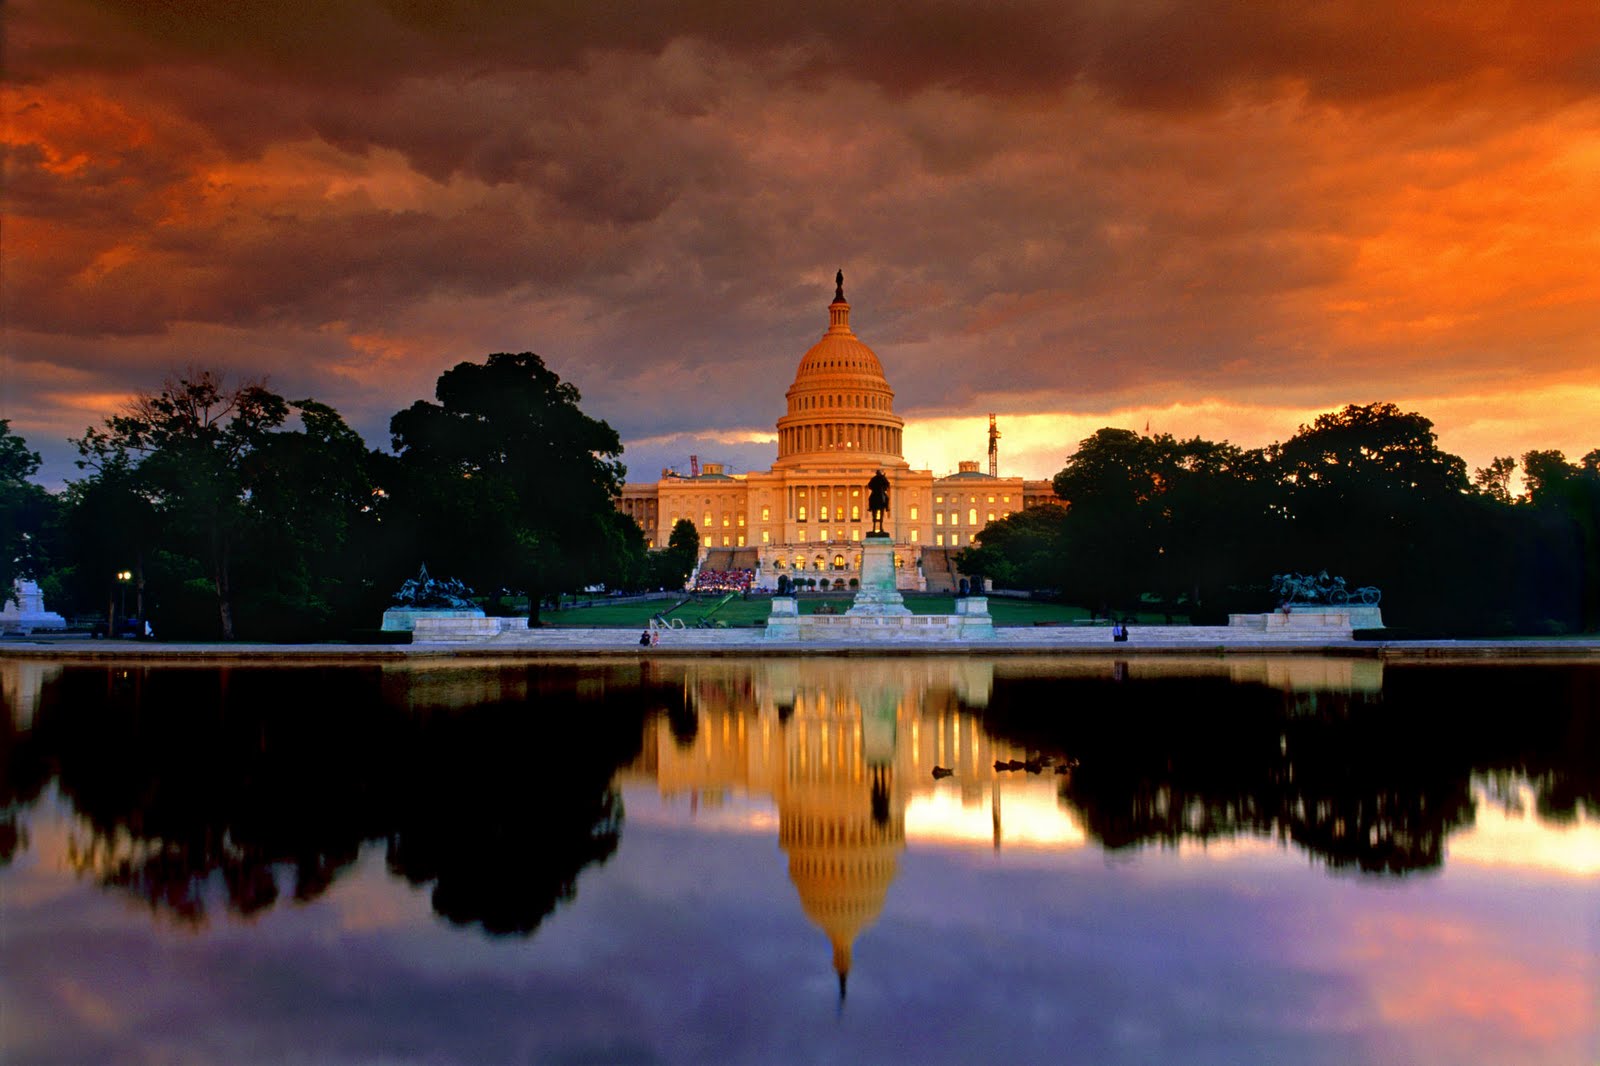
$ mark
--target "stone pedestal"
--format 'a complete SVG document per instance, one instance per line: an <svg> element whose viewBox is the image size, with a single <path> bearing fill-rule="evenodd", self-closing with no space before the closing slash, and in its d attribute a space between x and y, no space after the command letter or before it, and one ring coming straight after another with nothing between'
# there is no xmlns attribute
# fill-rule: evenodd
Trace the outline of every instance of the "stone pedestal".
<svg viewBox="0 0 1600 1066"><path fill-rule="evenodd" d="M395 607L385 611L382 619L381 630L395 632L414 632L418 621L423 619L442 620L483 619L486 613L480 608L467 609L411 608Z"/></svg>
<svg viewBox="0 0 1600 1066"><path fill-rule="evenodd" d="M846 616L909 616L912 612L904 604L903 596L896 587L893 539L886 534L872 533L865 537L862 544L860 589L854 598L853 606L846 611Z"/></svg>
<svg viewBox="0 0 1600 1066"><path fill-rule="evenodd" d="M766 638L791 640L799 639L799 617L797 600L791 596L774 596L771 601L771 608L765 632Z"/></svg>
<svg viewBox="0 0 1600 1066"><path fill-rule="evenodd" d="M57 613L46 610L42 594L36 582L29 580L18 580L15 584L16 600L7 599L0 609L0 632L10 632L26 634L38 631L57 631L66 629L65 619Z"/></svg>

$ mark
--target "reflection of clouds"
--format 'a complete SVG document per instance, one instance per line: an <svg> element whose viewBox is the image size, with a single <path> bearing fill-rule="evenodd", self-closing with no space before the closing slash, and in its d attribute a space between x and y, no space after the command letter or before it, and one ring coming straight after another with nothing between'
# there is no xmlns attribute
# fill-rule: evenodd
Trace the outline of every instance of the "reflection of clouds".
<svg viewBox="0 0 1600 1066"><path fill-rule="evenodd" d="M1597 1018L1592 985L1583 975L1593 972L1593 959L1567 939L1553 935L1548 922L1486 924L1460 912L1448 917L1384 907L1357 914L1344 931L1345 945L1336 952L1343 961L1358 963L1368 979L1377 1012L1387 1025L1432 1033L1432 1053L1443 1061L1468 1061L1478 1053L1481 1042L1491 1040L1511 1049L1521 1045L1514 1062L1579 1062L1584 1035L1593 1033Z"/></svg>
<svg viewBox="0 0 1600 1066"><path fill-rule="evenodd" d="M1472 782L1476 809L1474 824L1451 835L1447 841L1448 862L1520 869L1524 871L1585 878L1600 874L1600 821L1579 808L1573 823L1563 824L1539 819L1534 789L1525 778L1515 784L1512 809L1493 799L1483 779Z"/></svg>

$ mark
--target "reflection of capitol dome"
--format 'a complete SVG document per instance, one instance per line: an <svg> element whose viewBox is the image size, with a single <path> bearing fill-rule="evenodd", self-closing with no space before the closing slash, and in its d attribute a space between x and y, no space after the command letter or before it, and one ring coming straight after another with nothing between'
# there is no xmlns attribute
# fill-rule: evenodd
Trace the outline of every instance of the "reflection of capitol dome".
<svg viewBox="0 0 1600 1066"><path fill-rule="evenodd" d="M834 808L839 804L792 803L780 815L779 844L789 856L789 872L806 915L828 935L833 947L834 962L843 996L854 939L877 919L897 870L897 854L904 846L903 812L880 823L873 817L870 795L859 789L852 795L842 794L837 797L851 802L849 814L815 807Z"/></svg>

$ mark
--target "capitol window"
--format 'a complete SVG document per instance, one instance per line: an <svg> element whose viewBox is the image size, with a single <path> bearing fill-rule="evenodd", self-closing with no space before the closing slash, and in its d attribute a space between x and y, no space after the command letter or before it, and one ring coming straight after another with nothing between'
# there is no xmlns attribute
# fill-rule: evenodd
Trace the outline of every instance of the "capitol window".
<svg viewBox="0 0 1600 1066"><path fill-rule="evenodd" d="M942 526L944 523L944 512L936 512L935 517L935 523Z"/></svg>
<svg viewBox="0 0 1600 1066"><path fill-rule="evenodd" d="M763 529L761 536L761 544L770 544L770 535L769 531Z"/></svg>
<svg viewBox="0 0 1600 1066"><path fill-rule="evenodd" d="M860 509L859 505L853 505L851 508L851 517L852 521L860 521Z"/></svg>
<svg viewBox="0 0 1600 1066"><path fill-rule="evenodd" d="M860 541L860 529L852 529L850 532L850 541Z"/></svg>
<svg viewBox="0 0 1600 1066"><path fill-rule="evenodd" d="M936 534L936 546L940 547L944 546L945 540L943 532Z"/></svg>
<svg viewBox="0 0 1600 1066"><path fill-rule="evenodd" d="M770 520L770 507L762 507L761 517L764 522Z"/></svg>
<svg viewBox="0 0 1600 1066"><path fill-rule="evenodd" d="M806 505L802 504L798 508L798 521L807 521L807 510Z"/></svg>
<svg viewBox="0 0 1600 1066"><path fill-rule="evenodd" d="M919 506L914 505L910 508L910 512L909 516L912 521L915 521L919 519Z"/></svg>
<svg viewBox="0 0 1600 1066"><path fill-rule="evenodd" d="M910 540L913 544L919 542L919 531L913 528L910 532Z"/></svg>
<svg viewBox="0 0 1600 1066"><path fill-rule="evenodd" d="M978 520L978 512L976 508L970 508L968 514L968 524L976 527Z"/></svg>

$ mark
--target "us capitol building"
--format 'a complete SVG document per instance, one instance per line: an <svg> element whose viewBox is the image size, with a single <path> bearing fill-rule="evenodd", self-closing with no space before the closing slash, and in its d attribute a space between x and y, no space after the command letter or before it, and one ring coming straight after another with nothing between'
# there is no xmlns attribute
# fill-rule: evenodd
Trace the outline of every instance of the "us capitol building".
<svg viewBox="0 0 1600 1066"><path fill-rule="evenodd" d="M893 539L898 588L947 592L955 581L949 554L969 546L985 525L1031 505L1056 502L1051 482L997 476L996 430L991 416L988 473L975 461L962 461L956 473L943 476L910 468L901 451L904 420L893 412L893 393L877 355L852 331L840 272L824 336L803 355L786 397L786 411L777 421L778 457L771 470L730 476L714 461L684 477L667 470L658 482L626 484L617 506L640 524L649 547L664 547L677 520L690 519L699 534L702 568L716 570L753 570L755 587L773 588L782 574L815 578L842 587L860 572L860 540L871 528L864 485L877 469L890 480L890 509L883 526Z"/></svg>

